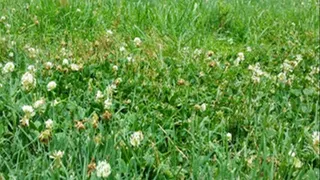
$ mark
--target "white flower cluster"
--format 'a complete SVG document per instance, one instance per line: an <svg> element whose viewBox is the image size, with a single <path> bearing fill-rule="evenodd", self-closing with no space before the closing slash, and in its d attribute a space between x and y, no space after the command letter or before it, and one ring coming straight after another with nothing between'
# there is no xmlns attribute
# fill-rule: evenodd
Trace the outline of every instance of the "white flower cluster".
<svg viewBox="0 0 320 180"><path fill-rule="evenodd" d="M260 81L260 79L262 76L269 77L269 74L261 70L259 62L258 64L257 62L254 66L250 65L249 65L248 69L252 71L253 72L252 77L253 82L255 83L259 83Z"/></svg>
<svg viewBox="0 0 320 180"><path fill-rule="evenodd" d="M284 72L293 72L294 69L298 64L300 62L296 61L290 61L286 59L285 61L284 59L284 63L281 65L281 69L282 68Z"/></svg>
<svg viewBox="0 0 320 180"><path fill-rule="evenodd" d="M294 69L299 63L302 59L302 57L301 55L297 55L297 61L290 61L286 59L281 66L281 67L283 70L283 71L279 73L277 77L278 77L278 81L281 83L291 85L292 82L294 78L294 75L290 75L290 73L292 73Z"/></svg>
<svg viewBox="0 0 320 180"><path fill-rule="evenodd" d="M39 109L39 108L43 107L43 106L45 103L45 99L44 98L40 98L40 99L36 101L33 105L33 106L35 109Z"/></svg>
<svg viewBox="0 0 320 180"><path fill-rule="evenodd" d="M74 71L79 71L81 67L79 65L72 63L70 66L71 70Z"/></svg>
<svg viewBox="0 0 320 180"><path fill-rule="evenodd" d="M108 98L108 100L107 98L104 102L104 109L108 109L107 110L111 109L112 105L112 100Z"/></svg>
<svg viewBox="0 0 320 180"><path fill-rule="evenodd" d="M27 68L28 71L33 73L36 72L36 69L34 65L29 65Z"/></svg>
<svg viewBox="0 0 320 180"><path fill-rule="evenodd" d="M95 97L96 102L101 102L103 100L104 96L102 92L103 91L98 90Z"/></svg>
<svg viewBox="0 0 320 180"><path fill-rule="evenodd" d="M229 142L233 141L232 140L232 134L231 133L227 133L226 135L228 143Z"/></svg>
<svg viewBox="0 0 320 180"><path fill-rule="evenodd" d="M81 64L71 63L71 65L68 59L63 59L62 64L65 68L69 68L73 71L78 71L82 69L83 67L83 65ZM53 64L51 63L49 64L47 64L47 69L51 69L53 66Z"/></svg>
<svg viewBox="0 0 320 180"><path fill-rule="evenodd" d="M245 57L243 52L239 52L237 55L237 57L234 63L235 66L237 66L241 63L240 62L245 60Z"/></svg>
<svg viewBox="0 0 320 180"><path fill-rule="evenodd" d="M38 53L39 55L40 50L29 46L27 44L25 48L27 49L28 54L30 58L34 58L37 57Z"/></svg>
<svg viewBox="0 0 320 180"><path fill-rule="evenodd" d="M131 145L135 147L139 146L144 138L143 133L140 131L136 131L138 132L135 132L131 135L130 140Z"/></svg>
<svg viewBox="0 0 320 180"><path fill-rule="evenodd" d="M105 92L103 92L99 90L97 92L95 97L95 101L99 103L103 102L104 104L104 109L108 110L111 109L112 105L112 97L114 92L116 92L116 91L117 86L116 85L117 81L116 81L110 85L108 85L104 91Z"/></svg>
<svg viewBox="0 0 320 180"><path fill-rule="evenodd" d="M57 85L55 81L50 81L47 85L47 90L50 91L54 90L55 89Z"/></svg>
<svg viewBox="0 0 320 180"><path fill-rule="evenodd" d="M52 155L50 155L50 158L56 160L61 159L64 155L64 151L58 150L60 151L54 151Z"/></svg>
<svg viewBox="0 0 320 180"><path fill-rule="evenodd" d="M25 105L23 106L22 107L22 111L23 111L25 115L23 117L20 121L21 125L25 126L29 126L29 119L33 117L35 114L33 107L29 105Z"/></svg>
<svg viewBox="0 0 320 180"><path fill-rule="evenodd" d="M132 56L128 56L127 59L129 63L133 63L135 60Z"/></svg>
<svg viewBox="0 0 320 180"><path fill-rule="evenodd" d="M136 46L140 46L142 42L140 38L139 37L135 37L137 38L133 38L135 39L133 40Z"/></svg>
<svg viewBox="0 0 320 180"><path fill-rule="evenodd" d="M282 73L279 73L277 77L278 77L278 81L282 83L287 83L287 74L284 72L280 72Z"/></svg>
<svg viewBox="0 0 320 180"><path fill-rule="evenodd" d="M107 178L111 173L111 168L110 164L106 161L99 161L96 168L97 177Z"/></svg>
<svg viewBox="0 0 320 180"><path fill-rule="evenodd" d="M9 62L5 64L2 70L2 71L4 74L9 73L14 71L15 67L14 63L13 62Z"/></svg>
<svg viewBox="0 0 320 180"><path fill-rule="evenodd" d="M21 83L23 87L23 89L28 91L35 87L36 87L36 79L32 73L28 72L27 72L22 76L21 81Z"/></svg>
<svg viewBox="0 0 320 180"><path fill-rule="evenodd" d="M44 67L48 70L52 69L54 65L53 64L52 62L46 62L44 65Z"/></svg>
<svg viewBox="0 0 320 180"><path fill-rule="evenodd" d="M52 119L48 119L45 123L46 128L48 129L52 129L53 125L53 120Z"/></svg>
<svg viewBox="0 0 320 180"><path fill-rule="evenodd" d="M120 52L124 52L126 50L124 46L121 46L119 49Z"/></svg>

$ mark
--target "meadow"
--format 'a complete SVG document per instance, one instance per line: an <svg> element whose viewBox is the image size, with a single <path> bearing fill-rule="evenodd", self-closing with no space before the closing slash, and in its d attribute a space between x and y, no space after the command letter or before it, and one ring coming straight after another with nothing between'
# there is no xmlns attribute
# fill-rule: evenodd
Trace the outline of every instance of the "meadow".
<svg viewBox="0 0 320 180"><path fill-rule="evenodd" d="M319 2L314 0L20 0L0 0L0 179L197 179L302 179L311 180L320 178L319 65L320 41L319 32Z"/></svg>

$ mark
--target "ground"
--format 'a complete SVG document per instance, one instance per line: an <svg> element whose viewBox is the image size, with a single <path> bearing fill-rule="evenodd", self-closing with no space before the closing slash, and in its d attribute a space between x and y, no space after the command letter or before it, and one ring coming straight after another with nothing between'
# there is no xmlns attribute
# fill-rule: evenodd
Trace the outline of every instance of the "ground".
<svg viewBox="0 0 320 180"><path fill-rule="evenodd" d="M319 95L320 91L319 78L319 2L315 0L215 0L85 0L0 0L0 179L228 179L319 179L320 159Z"/></svg>

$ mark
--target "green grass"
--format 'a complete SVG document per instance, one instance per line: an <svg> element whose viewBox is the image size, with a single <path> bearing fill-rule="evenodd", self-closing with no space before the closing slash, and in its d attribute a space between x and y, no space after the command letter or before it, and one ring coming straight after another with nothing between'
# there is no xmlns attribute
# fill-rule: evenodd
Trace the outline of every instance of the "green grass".
<svg viewBox="0 0 320 180"><path fill-rule="evenodd" d="M98 179L96 169L88 176L88 164L107 160L111 167L110 179L306 179L316 179L320 177L319 136L314 137L313 133L319 131L319 69L319 19L319 3L315 0L216 0L107 0L83 1L71 0L63 6L60 0L0 0L0 7L0 29L0 179ZM45 99L45 106L35 110L35 116L31 117L29 126L25 126L19 122L26 115L21 108L25 105L32 105L41 98ZM36 79L36 86L30 90L24 90L20 80L30 64L37 69L32 73ZM135 131L141 131L144 137L140 145L135 148L129 140ZM261 82L253 82L254 72L247 68L256 64L267 74L259 76ZM70 65L63 65L63 58L81 66L80 71L72 71ZM16 67L13 72L3 73L4 65L12 61ZM288 71L283 66L286 60L299 63ZM49 158L57 150L65 151L61 159ZM235 62L239 52L244 52L245 59L237 66ZM50 81L55 81L58 87L48 92L47 85ZM106 110L103 101L108 98L112 100L112 106ZM105 94L101 102L95 99L99 90ZM49 131L45 124L48 119L53 119L53 126ZM46 130L51 133L48 139L38 138ZM112 93L105 92L107 86L117 84ZM141 46L136 46L133 40L138 36L142 41ZM52 69L45 69L47 61L55 64ZM279 74L284 72L288 78L283 83ZM128 62L128 57L133 57L134 62ZM232 138L228 140L227 133L232 133ZM110 30L114 33L108 36L106 30ZM118 66L118 71L113 71L113 66ZM209 58L208 51L214 51ZM206 103L206 110L200 107ZM99 116L98 123L93 120ZM122 53L120 47L126 47ZM289 152L295 152L294 158ZM250 46L253 51L246 51ZM112 115L108 118L106 111ZM53 106L55 100L59 103Z"/></svg>

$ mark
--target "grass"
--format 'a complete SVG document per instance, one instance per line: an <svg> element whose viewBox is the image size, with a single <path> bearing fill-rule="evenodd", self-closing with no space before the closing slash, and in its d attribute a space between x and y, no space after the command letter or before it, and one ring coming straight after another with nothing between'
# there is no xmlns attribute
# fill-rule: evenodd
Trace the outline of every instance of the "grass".
<svg viewBox="0 0 320 180"><path fill-rule="evenodd" d="M319 144L319 89L319 3L315 0L294 1L290 0L219 0L215 1L203 0L129 0L92 1L62 0L1 0L0 6L0 35L0 179L98 179L98 169L93 167L106 160L111 166L110 179L320 179ZM31 83L28 90L21 83L23 76L28 71L36 80L35 84ZM23 105L33 106L34 116L23 111ZM11 72L5 72L7 62L13 62L16 68ZM57 87L48 92L47 86L50 81L56 82ZM34 103L41 98L46 102L37 109ZM142 132L143 138L133 138L133 132ZM106 99L110 99L111 107L103 107ZM21 122L22 118L29 118L29 126ZM138 36L142 41L140 46L133 41ZM103 93L102 99L96 98L98 90ZM46 125L47 119L52 119L53 125ZM65 154L61 157L57 154L59 150ZM70 64L62 64L65 58ZM238 65L237 58L243 59ZM54 64L51 69L47 62ZM111 30L113 34L108 34L106 30ZM35 71L28 66L34 65ZM137 145L131 142L136 139Z"/></svg>

